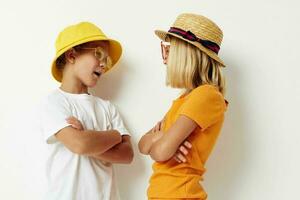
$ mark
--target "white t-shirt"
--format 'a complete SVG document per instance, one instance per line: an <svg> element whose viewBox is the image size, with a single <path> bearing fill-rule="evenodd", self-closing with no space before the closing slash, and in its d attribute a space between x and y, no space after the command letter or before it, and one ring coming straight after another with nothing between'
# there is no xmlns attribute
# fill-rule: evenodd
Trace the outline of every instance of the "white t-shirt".
<svg viewBox="0 0 300 200"><path fill-rule="evenodd" d="M88 94L73 94L65 92L59 88L48 95L41 109L41 127L48 154L47 156L46 171L48 186L45 199L50 200L118 200L119 197L114 178L114 174L112 165L107 163L106 164L96 159L86 156L73 153L60 142L56 139L55 134L62 129L71 125L66 122L66 118L73 116L80 120L85 130L93 130L102 131L114 129L119 131L123 135L129 135L117 110L110 102Z"/></svg>

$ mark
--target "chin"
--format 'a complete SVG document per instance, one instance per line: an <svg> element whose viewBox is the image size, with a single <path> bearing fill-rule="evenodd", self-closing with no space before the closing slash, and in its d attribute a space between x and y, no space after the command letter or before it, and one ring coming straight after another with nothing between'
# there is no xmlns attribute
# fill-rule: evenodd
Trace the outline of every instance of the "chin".
<svg viewBox="0 0 300 200"><path fill-rule="evenodd" d="M97 82L95 82L90 84L89 83L88 87L91 88L95 87L97 84Z"/></svg>
<svg viewBox="0 0 300 200"><path fill-rule="evenodd" d="M92 88L96 86L97 84L97 80L92 80L85 82L85 84L88 88Z"/></svg>

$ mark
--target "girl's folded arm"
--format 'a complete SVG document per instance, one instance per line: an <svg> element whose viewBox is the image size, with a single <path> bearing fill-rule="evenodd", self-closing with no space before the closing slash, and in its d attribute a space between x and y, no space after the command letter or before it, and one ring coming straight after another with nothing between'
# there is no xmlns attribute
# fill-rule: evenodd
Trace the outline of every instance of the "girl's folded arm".
<svg viewBox="0 0 300 200"><path fill-rule="evenodd" d="M150 149L149 153L152 159L159 162L163 162L168 160L172 158L176 152L179 147L195 129L198 126L196 122L184 115L180 115L178 119L176 121L161 138L151 145L151 149Z"/></svg>
<svg viewBox="0 0 300 200"><path fill-rule="evenodd" d="M138 146L140 153L147 155L149 154L151 147L153 143L153 133L151 128L151 130L147 132L147 133L143 135L138 144Z"/></svg>

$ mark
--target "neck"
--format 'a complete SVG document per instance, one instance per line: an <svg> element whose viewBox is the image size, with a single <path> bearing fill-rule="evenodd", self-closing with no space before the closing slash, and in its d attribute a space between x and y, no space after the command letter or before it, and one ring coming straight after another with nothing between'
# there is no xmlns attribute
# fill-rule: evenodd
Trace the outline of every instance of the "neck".
<svg viewBox="0 0 300 200"><path fill-rule="evenodd" d="M83 86L79 88L80 87L75 87L71 85L64 84L62 83L60 87L60 89L61 89L66 92L74 94L88 94L88 90L87 87L83 87Z"/></svg>
<svg viewBox="0 0 300 200"><path fill-rule="evenodd" d="M68 76L66 72L63 77L60 88L64 91L70 93L77 94L88 93L88 87L82 83L79 79L73 76L69 75Z"/></svg>

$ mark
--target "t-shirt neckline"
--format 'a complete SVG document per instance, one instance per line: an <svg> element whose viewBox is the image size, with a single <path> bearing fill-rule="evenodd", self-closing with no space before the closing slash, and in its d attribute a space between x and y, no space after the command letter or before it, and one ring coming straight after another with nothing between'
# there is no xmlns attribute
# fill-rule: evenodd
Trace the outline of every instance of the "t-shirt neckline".
<svg viewBox="0 0 300 200"><path fill-rule="evenodd" d="M63 94L67 96L69 96L75 98L82 98L87 99L85 98L89 98L92 96L88 93L81 93L79 94L75 93L71 93L67 92L60 88L58 88L58 91Z"/></svg>

